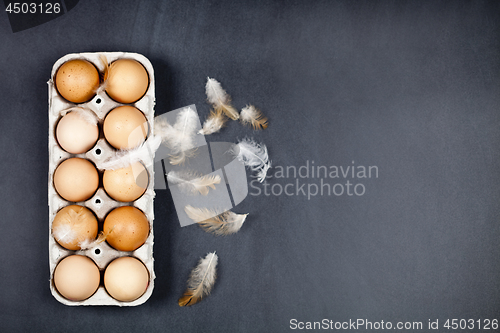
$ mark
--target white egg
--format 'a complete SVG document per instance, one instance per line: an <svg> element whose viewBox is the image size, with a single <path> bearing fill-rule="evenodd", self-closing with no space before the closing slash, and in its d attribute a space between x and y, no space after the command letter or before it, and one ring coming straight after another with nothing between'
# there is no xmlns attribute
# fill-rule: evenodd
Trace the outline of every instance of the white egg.
<svg viewBox="0 0 500 333"><path fill-rule="evenodd" d="M131 257L121 257L111 262L106 269L104 275L104 284L107 291L112 297L120 301L128 302L136 299L145 293L149 284L149 272L142 262L135 258Z"/></svg>

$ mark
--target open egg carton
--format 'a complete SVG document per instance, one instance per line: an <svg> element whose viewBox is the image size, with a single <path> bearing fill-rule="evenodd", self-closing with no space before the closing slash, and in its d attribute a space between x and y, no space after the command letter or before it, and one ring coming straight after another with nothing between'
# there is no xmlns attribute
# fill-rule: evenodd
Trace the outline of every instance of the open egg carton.
<svg viewBox="0 0 500 333"><path fill-rule="evenodd" d="M132 202L119 202L109 198L102 185L102 178L103 170L97 169L99 173L99 188L88 201L74 203L65 200L57 192L54 186L53 179L54 172L60 163L69 158L76 157L87 159L95 165L100 161L104 161L116 151L105 139L101 130L96 145L87 152L80 154L71 154L62 149L59 145L56 138L56 127L58 122L68 109L76 106L88 109L95 113L98 119L98 125L102 130L102 124L108 112L117 107L123 105L111 99L104 90L98 90L96 95L86 103L76 104L69 102L59 95L54 83L58 68L67 61L75 59L83 59L92 63L102 75L106 67L103 58L109 64L118 59L134 59L143 65L149 76L149 85L144 96L132 105L144 113L149 125L148 139L153 135L154 128L153 124L154 118L155 92L154 72L150 61L140 54L119 52L104 52L100 53L89 53L69 54L56 61L52 69L51 78L48 82L49 102L49 166L48 189L49 221L49 242L50 288L53 295L58 301L64 304L73 306L80 305L100 305L135 306L144 303L151 295L154 287L153 228L154 213L153 200L155 195L153 163L149 163L147 169L149 176L148 186L144 194L138 199ZM126 252L116 250L104 241L95 247L87 250L71 251L64 248L55 241L51 231L54 218L58 211L64 207L73 204L81 205L91 210L98 219L100 231L106 216L111 210L117 207L128 205L138 208L145 214L149 224L149 235L145 243L134 251ZM54 271L58 263L66 257L75 254L83 255L93 260L100 270L101 276L100 286L92 296L82 301L72 301L65 298L57 291L53 281ZM149 284L144 294L134 301L128 302L119 301L111 297L104 288L103 281L103 273L108 264L115 259L124 256L130 256L139 259L146 267L149 273Z"/></svg>

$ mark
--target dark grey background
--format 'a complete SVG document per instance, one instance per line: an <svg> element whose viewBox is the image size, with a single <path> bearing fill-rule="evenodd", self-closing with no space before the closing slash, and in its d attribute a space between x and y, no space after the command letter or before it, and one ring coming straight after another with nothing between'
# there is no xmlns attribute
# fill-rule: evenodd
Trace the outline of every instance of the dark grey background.
<svg viewBox="0 0 500 333"><path fill-rule="evenodd" d="M32 29L12 34L6 13L0 14L0 113L0 214L0 324L2 332L132 332L286 332L292 317L302 321L365 319L373 321L423 321L452 318L477 319L500 318L499 184L500 180L500 1L258 1L112 1L83 0L66 15ZM270 118L270 127L258 134L233 122L220 133L206 138L210 141L234 141L248 135L266 143L274 165L298 167L313 159L316 165L377 165L380 178L360 181L366 186L365 196L339 196L250 196L234 211L251 214L238 234L218 239L194 226L180 228L169 191L158 191L155 201L155 290L149 301L140 307L68 307L57 302L49 292L47 197L48 152L47 85L53 63L68 52L124 51L141 53L152 61L157 79L157 115L195 102L202 120L209 112L203 89L207 76L218 78L231 95L237 109L253 102ZM220 257L219 276L211 296L189 309L177 306L190 270L201 256L216 249ZM268 183L286 185L296 179L270 179ZM326 180L333 184L345 180Z"/></svg>

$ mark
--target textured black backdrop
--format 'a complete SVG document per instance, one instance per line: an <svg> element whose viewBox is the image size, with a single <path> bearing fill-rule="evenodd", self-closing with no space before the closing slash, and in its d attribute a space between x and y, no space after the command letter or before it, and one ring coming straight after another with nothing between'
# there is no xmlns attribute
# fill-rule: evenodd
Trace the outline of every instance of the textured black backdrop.
<svg viewBox="0 0 500 333"><path fill-rule="evenodd" d="M2 332L287 332L292 318L303 321L365 319L373 321L423 321L452 318L467 319L500 318L500 187L500 2L462 1L216 1L110 1L82 0L69 13L42 25L13 34L6 13L0 14L0 115L0 224L0 323ZM203 119L210 109L203 99L206 76L218 78L232 95L236 108L253 102L271 118L268 130L256 134L234 122L208 141L231 141L250 135L266 143L275 166L300 166L305 164L378 166L379 178L350 180L365 184L364 196L339 196L269 195L250 196L234 210L251 216L237 235L218 239L194 226L180 229L168 190L158 192L155 201L155 290L150 300L140 307L67 307L54 300L49 291L47 196L48 151L47 83L53 63L68 52L124 51L141 53L151 60L157 77L157 115L195 102ZM219 277L212 295L191 308L179 308L177 302L189 273L200 257L215 249L220 256ZM275 191L297 179L268 179ZM320 179L298 179L305 184L319 183ZM326 179L331 185L345 179Z"/></svg>

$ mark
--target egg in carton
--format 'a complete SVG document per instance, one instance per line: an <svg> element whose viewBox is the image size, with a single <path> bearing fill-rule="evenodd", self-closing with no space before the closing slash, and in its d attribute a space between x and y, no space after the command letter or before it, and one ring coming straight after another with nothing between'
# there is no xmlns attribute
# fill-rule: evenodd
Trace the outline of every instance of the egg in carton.
<svg viewBox="0 0 500 333"><path fill-rule="evenodd" d="M57 60L52 69L51 78L48 83L49 101L49 168L48 191L49 219L49 246L50 288L53 295L59 302L68 305L101 305L134 306L144 303L151 295L154 287L153 230L154 211L153 203L155 194L154 189L154 174L153 163L154 155L149 155L150 161L143 161L149 176L149 181L145 193L133 202L120 202L112 199L103 188L102 179L103 170L97 167L99 175L99 183L97 191L87 200L79 202L70 202L59 195L54 186L54 172L61 163L69 158L76 157L88 160L97 166L115 154L116 150L106 141L101 130L98 139L94 146L85 153L71 154L61 148L56 138L56 128L59 120L69 111L76 106L91 111L96 117L101 128L105 118L111 110L124 105L110 98L101 85L96 94L89 101L78 104L72 103L60 96L55 84L55 76L60 66L70 60L80 59L86 60L95 66L101 75L106 72L108 65L119 59L132 59L138 61L146 70L149 77L149 84L145 93L139 100L132 104L127 104L137 108L145 115L149 128L148 139L154 135L154 125L155 85L153 68L149 60L140 54L119 52L105 52L101 53L89 53L69 54ZM132 206L137 208L145 214L149 224L149 234L144 244L135 250L127 252L115 250L107 242L103 242L89 249L73 251L67 249L58 244L52 234L52 224L58 211L64 207L73 204L81 205L91 210L97 218L100 230L108 213L117 207L126 206ZM83 255L91 259L98 266L100 273L100 284L96 292L87 299L80 301L73 301L61 296L54 284L54 272L56 267L61 260L73 254ZM109 295L103 284L103 272L114 259L125 256L129 256L139 259L147 268L149 275L149 281L146 291L137 299L127 302L119 301Z"/></svg>

